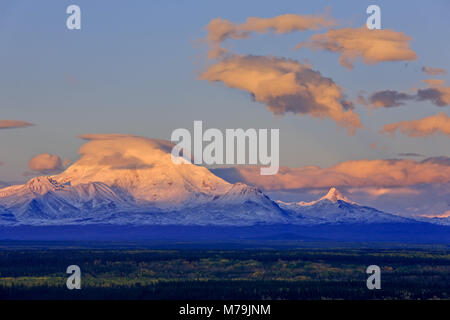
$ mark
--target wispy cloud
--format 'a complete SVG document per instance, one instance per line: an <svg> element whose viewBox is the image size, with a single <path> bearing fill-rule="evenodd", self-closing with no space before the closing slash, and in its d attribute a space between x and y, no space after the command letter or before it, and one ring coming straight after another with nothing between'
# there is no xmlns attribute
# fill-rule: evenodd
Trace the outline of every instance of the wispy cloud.
<svg viewBox="0 0 450 320"><path fill-rule="evenodd" d="M422 215L420 216L431 218L446 218L450 217L450 210L445 211L444 213L436 214L431 213Z"/></svg>
<svg viewBox="0 0 450 320"><path fill-rule="evenodd" d="M101 158L98 164L108 166L112 169L122 170L123 169L146 169L151 168L154 166L144 162L143 160L138 158L134 156L126 156L118 152L109 155L105 155L102 159Z"/></svg>
<svg viewBox="0 0 450 320"><path fill-rule="evenodd" d="M393 136L395 135L396 131L398 131L411 137L424 137L432 135L439 134L450 135L450 118L443 112L432 116L425 117L421 119L408 121L402 121L390 124L384 125L380 133L389 134Z"/></svg>
<svg viewBox="0 0 450 320"><path fill-rule="evenodd" d="M368 65L386 61L408 61L417 59L417 55L409 46L411 38L403 33L387 29L383 30L371 30L364 26L359 28L330 29L326 33L313 35L310 39L297 45L297 48L307 47L314 50L323 50L340 53L339 63L343 66L349 69L353 69L353 65L358 59L362 59Z"/></svg>
<svg viewBox="0 0 450 320"><path fill-rule="evenodd" d="M427 84L428 88L415 90L417 91L411 94L407 93L399 92L395 90L384 90L376 92L369 96L367 101L361 96L359 102L362 104L370 106L374 108L388 108L402 106L408 101L428 101L437 106L443 107L444 106L450 105L450 87L444 85L446 81L439 79L428 79L422 81Z"/></svg>
<svg viewBox="0 0 450 320"><path fill-rule="evenodd" d="M247 38L253 33L262 33L273 32L277 34L282 34L297 31L315 30L336 25L336 21L327 15L329 14L311 15L285 14L269 18L251 17L247 18L245 22L240 24L232 22L226 19L218 18L211 20L206 28L208 33L207 37L207 41L210 47L209 54L209 58L216 58L224 55L228 51L222 47L222 43L228 39L240 39Z"/></svg>
<svg viewBox="0 0 450 320"><path fill-rule="evenodd" d="M438 75L442 75L446 74L446 70L442 68L435 68L424 66L423 65L422 70L425 74L434 76Z"/></svg>
<svg viewBox="0 0 450 320"><path fill-rule="evenodd" d="M380 196L389 194L390 195L417 195L421 193L419 190L413 188L403 187L360 187L356 188L350 188L347 192L354 193L352 192L364 193L373 197L380 197Z"/></svg>
<svg viewBox="0 0 450 320"><path fill-rule="evenodd" d="M33 124L28 122L16 120L0 120L0 129L6 129L23 128L33 126Z"/></svg>
<svg viewBox="0 0 450 320"><path fill-rule="evenodd" d="M409 153L398 153L398 156L407 157L426 157L422 154L416 153L407 152Z"/></svg>

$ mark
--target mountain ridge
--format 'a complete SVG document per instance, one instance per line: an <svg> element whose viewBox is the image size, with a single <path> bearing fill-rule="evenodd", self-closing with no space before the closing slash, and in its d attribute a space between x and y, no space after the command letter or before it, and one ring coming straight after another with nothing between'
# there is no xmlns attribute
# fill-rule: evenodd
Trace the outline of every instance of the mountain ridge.
<svg viewBox="0 0 450 320"><path fill-rule="evenodd" d="M376 209L360 205L344 196L337 188L331 187L327 194L315 201L288 203L273 200L258 188L241 183L232 184L216 176L207 168L188 163L175 164L171 158L171 143L166 141L125 135L88 135L83 138L89 141L80 148L81 158L59 174L32 178L27 183L0 189L0 224L39 225L108 224L161 225L223 225L236 226L266 224L295 224L300 225L374 223L409 223L418 221L383 212Z"/></svg>

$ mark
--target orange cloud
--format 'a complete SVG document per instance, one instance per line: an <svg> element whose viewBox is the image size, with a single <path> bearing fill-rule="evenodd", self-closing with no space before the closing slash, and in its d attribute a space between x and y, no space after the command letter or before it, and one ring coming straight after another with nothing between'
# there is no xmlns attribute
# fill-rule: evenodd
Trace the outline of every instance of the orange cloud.
<svg viewBox="0 0 450 320"><path fill-rule="evenodd" d="M446 183L450 182L450 158L444 157L439 158L430 158L420 162L408 159L404 160L355 160L342 162L327 168L322 168L315 166L311 166L296 168L290 168L284 167L280 168L278 174L271 176L263 176L259 175L259 169L255 167L237 167L227 170L232 170L234 175L239 177L242 182L258 186L266 190L277 190L311 188L329 188L330 186L343 187L379 187L383 188L398 187L403 187L427 183ZM400 189L401 191L406 192L406 189Z"/></svg>
<svg viewBox="0 0 450 320"><path fill-rule="evenodd" d="M90 141L91 140L108 140L119 139L123 138L138 137L136 136L125 134L82 134L84 135L80 135L79 138Z"/></svg>
<svg viewBox="0 0 450 320"><path fill-rule="evenodd" d="M314 50L325 50L340 53L339 63L349 69L353 69L353 63L360 58L368 65L386 61L394 61L417 60L417 55L409 46L409 41L412 39L403 33L387 29L385 30L371 30L364 26L360 28L353 28L331 29L324 34L317 34L312 36L308 41L300 43L296 48L307 47Z"/></svg>
<svg viewBox="0 0 450 320"><path fill-rule="evenodd" d="M183 203L188 204L192 201L192 191L201 198L207 194L211 195L224 192L229 189L230 185L218 177L210 173L207 168L191 164L176 165L171 159L171 152L174 145L173 142L156 139L151 139L131 135L113 134L88 134L80 137L89 141L82 145L79 150L80 158L55 178L58 182L63 183L70 181L72 186L94 182L101 182L111 186L131 192L136 201L152 202L156 205L164 206L169 203L171 205ZM186 181L192 182L186 185Z"/></svg>
<svg viewBox="0 0 450 320"><path fill-rule="evenodd" d="M210 66L205 72L201 74L199 78L213 82L221 82L229 87L244 90L250 93L256 101L263 103L267 106L268 110L276 114L283 114L290 112L297 114L308 114L316 118L330 118L348 130L349 134L353 134L356 129L361 127L359 116L352 111L353 106L351 102L345 100L342 89L329 78L323 77L320 73L296 61L281 58L258 56L246 56L232 55Z"/></svg>
<svg viewBox="0 0 450 320"><path fill-rule="evenodd" d="M31 126L33 126L33 124L28 122L16 120L0 120L0 129L6 129L19 128L23 128Z"/></svg>
<svg viewBox="0 0 450 320"><path fill-rule="evenodd" d="M29 162L29 166L30 170L37 172L44 173L53 173L58 171L63 170L63 165L62 161L60 157L56 155L52 155L47 153L43 153L36 156L32 158Z"/></svg>
<svg viewBox="0 0 450 320"><path fill-rule="evenodd" d="M443 213L439 214L427 214L421 215L419 216L430 218L449 218L450 216L450 210L448 210Z"/></svg>
<svg viewBox="0 0 450 320"><path fill-rule="evenodd" d="M440 133L441 134L450 135L450 118L443 112L439 113L439 114L431 116L416 120L408 121L403 121L390 124L384 125L380 133L386 133L394 136L397 130L404 134L406 134L410 137L424 137Z"/></svg>
<svg viewBox="0 0 450 320"><path fill-rule="evenodd" d="M418 190L412 188L404 187L360 187L358 188L351 188L347 191L351 193L355 192L359 192L367 194L374 197L378 197L386 194L393 195L418 195L422 193Z"/></svg>
<svg viewBox="0 0 450 320"><path fill-rule="evenodd" d="M315 30L326 27L330 27L336 25L335 21L326 15L307 15L285 14L270 18L250 17L242 24L235 24L226 19L218 18L211 20L206 28L208 32L207 39L210 46L209 57L214 58L221 57L227 50L221 47L221 43L228 39L240 39L249 37L252 32L261 33L266 33L271 31L280 34L296 31Z"/></svg>
<svg viewBox="0 0 450 320"><path fill-rule="evenodd" d="M423 66L422 69L423 72L428 75L433 75L433 76L446 74L446 70L441 68L433 68L425 66Z"/></svg>

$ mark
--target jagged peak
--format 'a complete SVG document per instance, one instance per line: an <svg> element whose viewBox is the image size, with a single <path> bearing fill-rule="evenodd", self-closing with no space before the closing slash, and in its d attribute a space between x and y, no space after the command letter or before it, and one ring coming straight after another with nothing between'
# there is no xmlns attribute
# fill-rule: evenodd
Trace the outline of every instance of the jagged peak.
<svg viewBox="0 0 450 320"><path fill-rule="evenodd" d="M40 177L35 177L29 180L25 185L31 192L38 194L44 194L50 191L52 191L59 190L64 188L64 185L59 183L51 177L49 176L38 176Z"/></svg>
<svg viewBox="0 0 450 320"><path fill-rule="evenodd" d="M352 204L357 204L357 203L351 200L346 197L335 187L331 187L327 193L327 194L320 198L320 199L310 202L306 202L302 201L297 203L298 205L305 206L309 206L325 201L329 201L333 203L337 203L339 201L343 201Z"/></svg>
<svg viewBox="0 0 450 320"><path fill-rule="evenodd" d="M333 187L331 187L326 195L320 198L319 201L322 200L328 200L332 202L336 202L339 200L340 200L351 203L353 202L350 200L341 193L337 188Z"/></svg>

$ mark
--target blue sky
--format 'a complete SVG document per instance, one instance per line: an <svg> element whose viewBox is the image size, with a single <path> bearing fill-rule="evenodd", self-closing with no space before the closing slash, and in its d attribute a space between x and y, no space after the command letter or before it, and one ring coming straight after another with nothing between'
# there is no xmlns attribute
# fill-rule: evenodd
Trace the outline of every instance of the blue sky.
<svg viewBox="0 0 450 320"><path fill-rule="evenodd" d="M322 13L328 6L333 17L346 26L358 27L366 23L368 1L226 1L31 1L7 0L0 3L0 94L0 119L24 120L35 123L31 128L0 130L0 181L23 181L28 162L34 155L47 152L75 161L81 141L77 136L88 133L115 133L134 134L154 138L168 139L175 128L192 128L193 120L203 120L207 127L224 128L280 128L280 164L292 167L310 165L329 166L341 161L360 159L382 159L397 158L400 152L414 152L430 156L449 156L450 140L445 136L414 138L398 135L394 139L377 133L383 125L392 122L422 118L446 110L426 102L407 102L407 106L389 109L372 110L357 104L355 111L360 115L364 128L351 137L330 119L318 120L305 115L275 116L260 103L252 101L248 93L197 79L205 65L205 44L199 40L206 36L205 27L211 19L221 17L240 24L249 16L270 17L286 13L303 14ZM386 89L402 91L422 86L421 81L428 78L421 70L423 65L450 70L448 31L450 27L450 1L376 1L381 8L383 28L403 32L412 38L411 47L418 55L418 60L407 62L384 62L369 67L359 61L351 72L338 64L338 54L323 51L293 50L294 46L317 32L298 32L285 35L258 35L244 41L238 40L227 43L234 52L245 54L272 55L310 62L313 68L342 86L350 99L355 100L362 89L368 93ZM65 28L66 7L71 4L80 5L82 12L82 30L70 31ZM450 83L448 74L440 77ZM369 147L375 142L376 148Z"/></svg>

